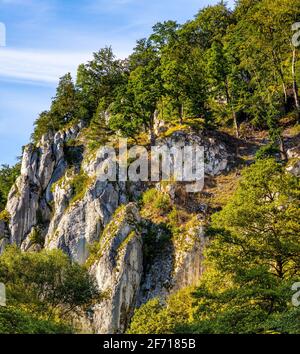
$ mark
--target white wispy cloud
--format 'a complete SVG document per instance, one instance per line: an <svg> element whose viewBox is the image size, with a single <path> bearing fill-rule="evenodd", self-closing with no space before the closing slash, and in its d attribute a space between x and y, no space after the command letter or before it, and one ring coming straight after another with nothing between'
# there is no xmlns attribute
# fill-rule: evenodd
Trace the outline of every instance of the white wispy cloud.
<svg viewBox="0 0 300 354"><path fill-rule="evenodd" d="M17 80L46 83L52 84L57 83L58 79L67 72L71 72L74 76L76 74L76 70L79 64L85 62L91 58L91 53L69 52L64 53L62 52L56 52L52 51L48 52L35 51L31 50L24 50L5 48L1 48L0 53L0 78L2 77L7 79L9 78Z"/></svg>
<svg viewBox="0 0 300 354"><path fill-rule="evenodd" d="M130 3L132 3L136 0L111 0L109 1L111 4L120 5L126 5ZM104 2L108 2L107 0Z"/></svg>
<svg viewBox="0 0 300 354"><path fill-rule="evenodd" d="M30 0L0 0L0 4L21 4L28 5L29 3L29 5L33 2Z"/></svg>
<svg viewBox="0 0 300 354"><path fill-rule="evenodd" d="M89 2L88 0L85 9L92 12L96 11L97 12L103 13L119 11L124 11L124 8L137 2L135 1L137 0L90 0Z"/></svg>
<svg viewBox="0 0 300 354"><path fill-rule="evenodd" d="M20 81L23 82L43 84L56 84L59 78L68 72L75 78L78 66L91 60L93 56L93 52L89 50L82 52L73 51L73 50L65 52L56 50L45 51L26 49L12 49L7 47L5 48L0 48L0 79ZM116 54L118 58L126 58L130 52L126 47L124 50L119 50Z"/></svg>

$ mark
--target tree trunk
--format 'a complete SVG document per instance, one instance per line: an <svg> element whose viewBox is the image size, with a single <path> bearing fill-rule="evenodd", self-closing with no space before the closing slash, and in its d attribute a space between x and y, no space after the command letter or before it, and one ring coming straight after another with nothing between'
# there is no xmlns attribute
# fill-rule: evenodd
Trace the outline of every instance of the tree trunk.
<svg viewBox="0 0 300 354"><path fill-rule="evenodd" d="M288 98L287 91L285 84L286 83L281 84L283 85L283 89L285 100L285 105L287 105ZM286 106L285 109L286 111Z"/></svg>
<svg viewBox="0 0 300 354"><path fill-rule="evenodd" d="M233 108L232 107L232 111L234 126L236 134L236 137L239 138L239 131L237 119L237 115Z"/></svg>
<svg viewBox="0 0 300 354"><path fill-rule="evenodd" d="M180 125L184 124L183 123L183 106L181 103L178 108L179 117L180 121Z"/></svg>
<svg viewBox="0 0 300 354"><path fill-rule="evenodd" d="M281 157L282 162L283 161L287 161L287 156L285 147L283 138L280 134L279 141L279 145Z"/></svg>
<svg viewBox="0 0 300 354"><path fill-rule="evenodd" d="M274 49L272 50L273 62L274 66L280 77L282 82L283 91L285 100L285 106L287 105L288 97L287 92L287 88L285 82L284 75L284 71L282 67L282 60L278 56L275 50Z"/></svg>
<svg viewBox="0 0 300 354"><path fill-rule="evenodd" d="M225 84L225 90L227 105L229 105L231 108L233 120L236 136L238 139L239 137L239 132L237 120L237 115L233 107L232 106L232 101L229 92L229 87L227 78L226 77Z"/></svg>
<svg viewBox="0 0 300 354"><path fill-rule="evenodd" d="M153 147L154 146L156 142L156 138L154 130L154 117L155 111L152 115L151 113L150 120L149 131L150 139L150 143Z"/></svg>
<svg viewBox="0 0 300 354"><path fill-rule="evenodd" d="M282 83L283 90L285 103L285 107L287 105L288 99L287 88L285 83L284 76L282 68L280 68L278 69L279 73ZM285 108L286 110L286 107Z"/></svg>
<svg viewBox="0 0 300 354"><path fill-rule="evenodd" d="M230 101L229 88L227 76L224 83L225 84L225 88L226 100L227 104L230 104Z"/></svg>
<svg viewBox="0 0 300 354"><path fill-rule="evenodd" d="M292 68L293 87L293 91L295 103L296 111L297 109L298 118L299 123L300 121L300 106L299 101L298 88L296 74L296 63L297 59L296 54L296 48L293 48Z"/></svg>

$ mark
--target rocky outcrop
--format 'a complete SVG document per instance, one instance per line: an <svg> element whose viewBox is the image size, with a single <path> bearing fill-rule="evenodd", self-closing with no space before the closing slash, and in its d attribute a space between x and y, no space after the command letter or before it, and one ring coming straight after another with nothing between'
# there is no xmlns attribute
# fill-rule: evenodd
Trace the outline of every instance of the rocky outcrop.
<svg viewBox="0 0 300 354"><path fill-rule="evenodd" d="M11 217L9 228L10 230L10 243L14 243L20 246L36 225L49 222L51 217L51 208L50 204L52 200L51 185L64 175L67 166L67 162L64 158L64 145L68 140L76 138L83 125L80 125L65 132L59 132L54 135L49 134L44 136L41 141L37 146L30 144L24 150L21 169L21 175L17 180L10 192L6 208Z"/></svg>
<svg viewBox="0 0 300 354"><path fill-rule="evenodd" d="M203 272L203 249L207 241L200 220L194 220L194 224L188 232L162 243L160 240L165 239L164 231L157 229L156 239L157 245L155 255L148 262L145 266L137 304L138 306L155 297L166 298L169 294L186 286L196 285L198 282ZM149 231L146 226L143 231L144 233Z"/></svg>
<svg viewBox="0 0 300 354"><path fill-rule="evenodd" d="M99 288L103 295L103 301L94 307L93 324L94 331L98 333L121 333L125 331L134 310L140 285L143 267L142 238L139 229L140 216L137 207L133 204L129 204L117 210L113 220L108 225L103 233L96 255L92 255L96 260L91 267L91 273L95 275Z"/></svg>
<svg viewBox="0 0 300 354"><path fill-rule="evenodd" d="M70 204L70 197L73 193L66 186L64 190L62 186L56 186L54 192L54 208L55 212L50 224L46 238L45 247L50 249L57 248L64 250L73 260L80 263L84 263L88 256L88 245L98 241L103 230L120 204L127 201L125 184L117 183L103 182L95 180L87 189L82 199Z"/></svg>
<svg viewBox="0 0 300 354"><path fill-rule="evenodd" d="M288 150L287 152L287 156L289 160L288 163L287 167L287 171L298 177L300 177L300 147L299 145L295 147Z"/></svg>
<svg viewBox="0 0 300 354"><path fill-rule="evenodd" d="M214 137L209 137L204 135L192 134L188 132L182 131L176 131L171 136L158 140L156 143L157 146L166 146L170 149L175 146L179 147L190 146L196 146L203 147L204 151L205 173L206 175L215 176L223 172L229 171L230 167L230 161L231 157L226 146L223 142L219 141ZM173 168L172 161L171 162L171 169Z"/></svg>
<svg viewBox="0 0 300 354"><path fill-rule="evenodd" d="M10 218L9 222L0 222L0 253L7 243L15 243L24 251L38 251L43 247L50 249L62 249L72 260L83 264L89 261L91 274L95 275L103 300L93 307L91 315L83 321L87 331L99 333L121 333L125 331L135 307L156 296L164 298L173 291L185 286L197 283L203 271L203 248L206 241L200 219L194 221L189 230L176 237L164 242L164 236L157 228L157 243L151 259L145 257L144 239L150 226L141 219L136 201L143 191L155 185L154 183L102 181L98 173L99 166L103 161L103 155L100 150L89 156L86 151L76 148L69 150L69 142L75 139L79 143L81 125L67 131L45 136L37 146L29 145L24 150L21 173L10 193L6 210ZM205 175L214 176L230 170L230 156L226 144L213 137L203 136L185 131L177 131L171 135L157 141L157 145L175 146L196 145L203 146L205 151ZM166 192L175 198L176 191L170 182L169 188ZM95 244L98 248L96 254L89 251Z"/></svg>
<svg viewBox="0 0 300 354"><path fill-rule="evenodd" d="M38 146L28 145L25 149L23 156L21 174L12 189L8 199L7 210L11 216L11 221L9 225L10 235L10 243L15 243L20 246L32 231L33 227L39 226L39 230L43 235L46 248L61 248L74 260L83 263L88 256L87 245L99 239L101 232L109 221L119 205L128 203L131 196L138 197L143 187L138 183L129 186L132 190L128 190L128 184L121 182L102 182L97 175L97 169L102 160L97 153L94 158L85 159L82 164L69 175L68 163L65 153L64 146L69 139L76 139L81 127L76 127L65 132L58 132L53 136L49 135L44 137ZM216 175L228 169L228 161L229 157L225 145L214 138L203 137L193 134L179 131L166 138L159 140L156 145L165 145L171 148L175 144L180 146L197 144L205 148L205 173L209 175ZM73 204L72 200L73 196L72 180L78 173L81 168L89 180L89 185L83 187L87 189L82 192L82 197ZM28 241L23 248L27 249Z"/></svg>
<svg viewBox="0 0 300 354"><path fill-rule="evenodd" d="M203 273L203 251L206 241L201 223L196 220L194 225L187 234L183 234L175 239L171 239L161 247L157 249L153 260L146 264L149 259L144 259L144 235L149 231L147 223L141 218L137 205L133 202L118 208L112 220L106 227L88 260L90 267L90 272L94 275L102 295L102 301L89 310L90 326L85 325L89 322L84 320L84 331L96 333L123 333L129 323L135 308L155 297L166 298L169 294L186 286L196 285ZM162 237L157 229L158 233L157 238Z"/></svg>
<svg viewBox="0 0 300 354"><path fill-rule="evenodd" d="M299 145L297 146L296 146L288 150L287 151L287 155L288 159L294 159L292 158L299 159L300 159L300 145Z"/></svg>

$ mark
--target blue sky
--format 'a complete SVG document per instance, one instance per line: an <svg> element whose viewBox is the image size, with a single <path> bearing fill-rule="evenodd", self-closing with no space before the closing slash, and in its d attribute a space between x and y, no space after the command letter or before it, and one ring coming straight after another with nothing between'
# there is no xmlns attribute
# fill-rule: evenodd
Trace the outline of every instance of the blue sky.
<svg viewBox="0 0 300 354"><path fill-rule="evenodd" d="M16 156L20 155L22 145L28 143L32 129L32 125L39 112L48 109L56 87L59 77L68 72L75 74L77 66L91 58L91 53L107 45L112 45L115 54L120 57L126 57L131 51L137 39L145 37L151 32L151 28L156 22L172 19L182 23L194 16L200 8L210 4L216 4L219 0L68 0L0 0L0 21L6 25L6 47L0 47L0 164L13 164L16 160ZM231 6L233 0L228 2Z"/></svg>

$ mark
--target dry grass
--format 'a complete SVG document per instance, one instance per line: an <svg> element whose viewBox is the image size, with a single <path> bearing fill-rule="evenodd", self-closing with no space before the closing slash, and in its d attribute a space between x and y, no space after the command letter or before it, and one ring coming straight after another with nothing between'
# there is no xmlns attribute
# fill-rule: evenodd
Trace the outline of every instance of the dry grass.
<svg viewBox="0 0 300 354"><path fill-rule="evenodd" d="M288 137L295 137L300 134L300 124L298 124L294 126L289 128L284 131L284 135Z"/></svg>
<svg viewBox="0 0 300 354"><path fill-rule="evenodd" d="M206 186L202 194L203 194L205 200L209 204L210 208L215 209L223 207L229 200L235 192L238 186L240 175L239 170L233 171L227 174L209 178L206 179Z"/></svg>

